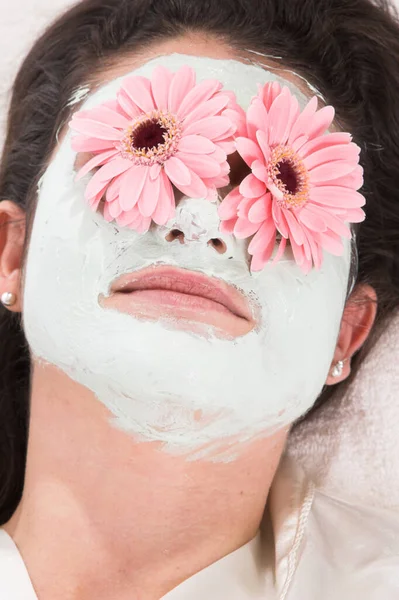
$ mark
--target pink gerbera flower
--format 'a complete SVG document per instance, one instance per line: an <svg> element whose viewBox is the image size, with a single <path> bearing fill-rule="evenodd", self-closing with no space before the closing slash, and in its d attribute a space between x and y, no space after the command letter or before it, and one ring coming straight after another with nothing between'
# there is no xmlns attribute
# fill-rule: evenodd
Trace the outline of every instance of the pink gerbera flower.
<svg viewBox="0 0 399 600"><path fill-rule="evenodd" d="M97 167L98 169L88 184L85 196L91 207L96 211L101 200L105 198L104 217L110 221L114 219L120 224L143 232L148 230L152 220L162 226L174 215L175 205L173 185L187 196L213 198L217 188L227 185L229 169L227 155L235 151L233 136L245 119L245 114L236 103L234 94L221 92L222 84L216 80L209 80L196 84L195 71L186 65L174 74L160 65L154 70L151 80L140 76L130 76L123 81L116 99L89 110L77 112L70 121L70 127L79 133L72 141L73 149L78 152L88 152L94 155L77 174L79 179Z"/></svg>
<svg viewBox="0 0 399 600"><path fill-rule="evenodd" d="M326 133L334 118L334 110L330 105L317 111L317 98L313 97L301 113L298 102L287 87L282 88L275 82L264 85L253 100L247 112L247 133L245 137L237 137L236 144L238 152L252 171L224 200L219 208L222 233L233 233L238 239L254 236L249 245L248 251L253 256L251 267L254 271L261 270L270 259L275 248L277 240L281 238L274 262L280 260L289 239L295 261L306 274L314 265L317 269L322 265L323 249L335 255L341 255L343 251L342 237L351 238L351 232L346 223L362 222L366 216L361 208L365 203L364 197L356 191L363 185L363 171L359 163L360 148L354 143L349 133Z"/></svg>

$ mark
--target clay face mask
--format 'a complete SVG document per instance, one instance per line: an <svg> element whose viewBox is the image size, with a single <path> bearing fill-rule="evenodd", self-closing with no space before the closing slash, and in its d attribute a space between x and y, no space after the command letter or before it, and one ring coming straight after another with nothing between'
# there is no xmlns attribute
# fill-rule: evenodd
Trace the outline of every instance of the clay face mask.
<svg viewBox="0 0 399 600"><path fill-rule="evenodd" d="M233 439L242 442L260 435L269 435L292 422L311 407L323 387L332 361L346 297L350 260L350 241L345 241L344 256L336 257L326 253L322 267L304 275L295 263L288 248L280 262L254 274L249 271L248 242L220 232L217 203L186 197L181 200L173 217L165 226L154 226L145 234L107 222L100 213L93 212L83 198L87 181L76 182L74 167L76 153L71 148L72 133L68 131L40 183L38 205L28 254L24 298L24 327L33 355L57 366L73 379L90 389L109 410L111 423L137 439L164 441L165 451L210 457L200 449L206 445L215 448ZM112 283L119 277L155 264L170 265L218 278L246 294L258 324L248 334L231 339L222 339L210 326L205 333L183 330L169 319L145 320L100 306L99 298L108 295ZM194 67L198 81L216 77L230 90L234 91L241 106L246 109L259 84L279 78L261 68L234 61L174 55L156 58L135 72L148 78L156 65L161 64L174 71L185 64ZM89 97L82 108L86 110L114 97L121 84L119 79L104 86ZM224 242L227 251L219 253L209 241L218 238ZM185 242L170 241L171 230L183 231ZM307 99L292 84L288 84L305 106Z"/></svg>

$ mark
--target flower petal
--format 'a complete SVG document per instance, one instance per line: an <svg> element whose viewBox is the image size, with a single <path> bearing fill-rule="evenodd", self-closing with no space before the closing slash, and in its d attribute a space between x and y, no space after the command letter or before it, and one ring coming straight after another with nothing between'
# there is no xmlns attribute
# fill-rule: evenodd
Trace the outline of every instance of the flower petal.
<svg viewBox="0 0 399 600"><path fill-rule="evenodd" d="M288 209L283 208L282 211L286 220L289 229L290 235L290 240L294 239L298 245L303 245L305 240L305 235L304 237L303 229L297 219L295 214Z"/></svg>
<svg viewBox="0 0 399 600"><path fill-rule="evenodd" d="M112 180L108 185L106 191L106 201L110 203L116 200L119 202L119 196L121 185L123 178L126 175L122 175L117 177Z"/></svg>
<svg viewBox="0 0 399 600"><path fill-rule="evenodd" d="M243 198L240 192L238 187L236 187L226 196L220 205L218 209L218 214L221 220L229 220L237 216L237 210L239 205Z"/></svg>
<svg viewBox="0 0 399 600"><path fill-rule="evenodd" d="M251 262L251 270L255 271L263 269L270 260L276 245L276 235L275 232L269 241L266 247L260 252L255 254Z"/></svg>
<svg viewBox="0 0 399 600"><path fill-rule="evenodd" d="M162 110L166 110L168 106L169 91L170 87L173 77L173 75L166 67L159 65L154 70L152 74L151 83L151 89L155 104L158 109Z"/></svg>
<svg viewBox="0 0 399 600"><path fill-rule="evenodd" d="M218 149L219 148L224 151L226 155L234 154L236 150L235 143L233 140L224 141L220 141L220 138L217 142Z"/></svg>
<svg viewBox="0 0 399 600"><path fill-rule="evenodd" d="M290 237L290 243L294 258L295 261L297 265L301 267L303 264L304 266L304 270L306 271L306 262L305 252L303 246L296 243L295 239L292 237Z"/></svg>
<svg viewBox="0 0 399 600"><path fill-rule="evenodd" d="M364 180L363 176L364 172L362 165L358 165L353 172L349 174L342 177L338 178L333 182L335 186L340 186L344 187L351 188L358 190L363 186Z"/></svg>
<svg viewBox="0 0 399 600"><path fill-rule="evenodd" d="M271 150L268 141L268 136L262 131L258 131L256 135L257 140L262 152L264 156L264 161L266 161L266 163L269 163L271 156Z"/></svg>
<svg viewBox="0 0 399 600"><path fill-rule="evenodd" d="M334 119L335 115L335 109L331 106L326 106L319 110L314 116L310 127L307 133L310 139L314 138L323 134L331 125Z"/></svg>
<svg viewBox="0 0 399 600"><path fill-rule="evenodd" d="M246 219L242 219L238 218L235 225L233 233L237 239L245 239L251 236L259 230L259 224L255 224L250 222Z"/></svg>
<svg viewBox="0 0 399 600"><path fill-rule="evenodd" d="M115 219L121 214L123 209L121 208L120 204L119 199L116 199L111 202L107 202L104 208L104 212L106 208L107 210L108 215L110 219L110 220Z"/></svg>
<svg viewBox="0 0 399 600"><path fill-rule="evenodd" d="M123 177L119 197L121 206L124 211L131 211L136 206L141 194L149 173L148 167L142 166L133 166Z"/></svg>
<svg viewBox="0 0 399 600"><path fill-rule="evenodd" d="M185 129L196 122L211 117L218 115L229 103L229 99L227 95L219 94L213 98L204 103L200 104L185 118L184 123L184 127Z"/></svg>
<svg viewBox="0 0 399 600"><path fill-rule="evenodd" d="M310 171L316 167L328 162L339 161L341 160L357 164L360 151L360 148L354 142L349 144L341 145L335 145L321 149L308 155L303 161L304 166Z"/></svg>
<svg viewBox="0 0 399 600"><path fill-rule="evenodd" d="M322 264L323 258L323 253L322 249L316 242L313 236L313 232L311 232L305 229L304 232L306 236L307 241L310 252L310 256L311 256L310 260L313 260L314 265L317 270L319 270Z"/></svg>
<svg viewBox="0 0 399 600"><path fill-rule="evenodd" d="M350 222L346 214L338 215L331 212L330 207L326 208L310 203L305 207L308 210L306 211L311 213L320 217L324 222L326 227L332 231L340 236L345 238L350 239L352 234L350 229L345 222ZM300 215L302 218L302 210Z"/></svg>
<svg viewBox="0 0 399 600"><path fill-rule="evenodd" d="M93 138L98 138L103 140L118 141L123 137L123 133L119 131L111 126L96 122L89 119L80 118L76 118L70 122L70 126L73 130L86 135Z"/></svg>
<svg viewBox="0 0 399 600"><path fill-rule="evenodd" d="M266 190L265 184L261 181L259 181L252 173L247 176L244 179L241 183L239 187L240 193L245 197L252 198L259 197L265 194Z"/></svg>
<svg viewBox="0 0 399 600"><path fill-rule="evenodd" d="M299 136L308 135L308 130L314 116L316 112L318 104L318 100L316 96L312 97L312 98L298 117L292 127L287 143L288 145L292 145Z"/></svg>
<svg viewBox="0 0 399 600"><path fill-rule="evenodd" d="M164 164L164 168L166 173L169 178L177 187L182 186L186 186L190 184L191 180L191 175L189 170L185 164L181 160L176 157L171 156Z"/></svg>
<svg viewBox="0 0 399 600"><path fill-rule="evenodd" d="M320 165L309 171L309 176L311 184L325 183L347 175L353 171L356 167L356 165L349 163L345 161L333 161L333 162Z"/></svg>
<svg viewBox="0 0 399 600"><path fill-rule="evenodd" d="M136 222L135 221L134 228L138 233L143 234L147 233L151 225L152 219L143 217L140 214L139 220L138 218ZM130 224L129 228L132 228L132 224Z"/></svg>
<svg viewBox="0 0 399 600"><path fill-rule="evenodd" d="M272 216L272 202L271 195L268 193L258 199L250 209L248 213L248 218L251 222L256 223L260 223L268 219Z"/></svg>
<svg viewBox="0 0 399 600"><path fill-rule="evenodd" d="M177 71L174 76L170 85L168 101L168 109L173 113L177 113L183 101L189 92L194 88L196 80L196 74L193 68L185 65Z"/></svg>
<svg viewBox="0 0 399 600"><path fill-rule="evenodd" d="M209 156L217 161L217 162L222 163L226 161L227 161L227 156L225 152L220 148L220 144L218 141L218 145L214 145L214 150Z"/></svg>
<svg viewBox="0 0 399 600"><path fill-rule="evenodd" d="M256 135L257 131L263 131L268 139L269 117L266 109L263 103L257 96L251 103L248 109L247 114L247 128L249 137L254 141L256 140Z"/></svg>
<svg viewBox="0 0 399 600"><path fill-rule="evenodd" d="M307 156L324 148L333 146L335 145L348 144L352 141L352 137L349 133L339 132L335 132L333 133L319 136L311 140L306 143L300 148L299 154L303 159Z"/></svg>
<svg viewBox="0 0 399 600"><path fill-rule="evenodd" d="M301 150L304 145L308 142L309 138L305 135L301 135L292 143L291 147L294 152L300 153Z"/></svg>
<svg viewBox="0 0 399 600"><path fill-rule="evenodd" d="M132 100L125 90L120 89L117 94L117 100L120 107L131 119L135 119L142 114L141 110Z"/></svg>
<svg viewBox="0 0 399 600"><path fill-rule="evenodd" d="M279 232L284 238L289 239L289 230L286 218L284 213L276 201L272 200L272 217L274 221L276 227Z"/></svg>
<svg viewBox="0 0 399 600"><path fill-rule="evenodd" d="M130 226L136 221L138 222L140 219L140 214L136 205L134 208L129 211L124 211L116 218L116 222L122 227L125 227ZM130 227L134 229L134 226Z"/></svg>
<svg viewBox="0 0 399 600"><path fill-rule="evenodd" d="M176 157L180 160L191 170L195 172L198 176L207 178L211 178L220 175L221 171L221 167L219 163L213 159L206 155L198 155L185 153L181 152L177 152Z"/></svg>
<svg viewBox="0 0 399 600"><path fill-rule="evenodd" d="M102 214L104 219L108 222L112 222L114 219L114 217L110 214L109 210L112 203L105 203ZM119 208L119 203L117 203L118 205Z"/></svg>
<svg viewBox="0 0 399 600"><path fill-rule="evenodd" d="M131 161L121 158L117 158L107 163L98 170L91 179L86 189L85 196L88 201L93 196L94 196L112 179L128 170L132 165Z"/></svg>
<svg viewBox="0 0 399 600"><path fill-rule="evenodd" d="M196 134L202 135L211 140L215 140L220 137L230 135L232 125L230 120L224 117L215 116L213 117L205 118L194 122L187 127L184 131L185 136Z"/></svg>
<svg viewBox="0 0 399 600"><path fill-rule="evenodd" d="M240 137L236 139L236 147L238 152L244 160L249 167L251 167L253 162L256 160L263 162L264 158L262 153L258 145L252 140L247 138Z"/></svg>
<svg viewBox="0 0 399 600"><path fill-rule="evenodd" d="M259 91L259 96L265 106L268 112L273 103L277 96L281 93L282 89L280 84L276 81L270 82L261 87Z"/></svg>
<svg viewBox="0 0 399 600"><path fill-rule="evenodd" d="M252 172L258 180L262 181L263 182L267 185L269 177L268 171L263 162L256 160L252 164Z"/></svg>
<svg viewBox="0 0 399 600"><path fill-rule="evenodd" d="M365 213L362 209L358 208L360 209L348 209L345 213L345 220L350 223L359 223L364 221L366 217Z"/></svg>
<svg viewBox="0 0 399 600"><path fill-rule="evenodd" d="M96 195L89 200L89 204L92 210L95 211L97 210L100 203L106 191L107 187L108 186L104 186Z"/></svg>
<svg viewBox="0 0 399 600"><path fill-rule="evenodd" d="M248 216L249 212L253 205L257 202L257 198L243 198L242 202L239 205L237 212L238 218L248 220Z"/></svg>
<svg viewBox="0 0 399 600"><path fill-rule="evenodd" d="M263 258L262 254L258 254L253 256L250 267L251 268L251 272L258 272L263 270L268 261Z"/></svg>
<svg viewBox="0 0 399 600"><path fill-rule="evenodd" d="M122 82L121 87L127 94L132 101L144 112L148 112L152 111L156 108L155 105L151 90L151 83L149 79L141 76L133 76L125 78Z"/></svg>
<svg viewBox="0 0 399 600"><path fill-rule="evenodd" d="M159 193L158 204L154 212L152 217L155 223L159 225L165 225L173 215L175 210L175 200L173 188L168 178L162 169L160 177L160 189Z"/></svg>
<svg viewBox="0 0 399 600"><path fill-rule="evenodd" d="M158 177L162 170L162 168L161 164L157 163L156 163L149 167L149 178L150 176L151 180L155 180Z"/></svg>
<svg viewBox="0 0 399 600"><path fill-rule="evenodd" d="M76 153L83 152L100 152L108 150L114 149L115 147L112 141L99 139L95 138L89 138L84 135L77 135L72 138L71 143L72 148Z"/></svg>
<svg viewBox="0 0 399 600"><path fill-rule="evenodd" d="M359 192L342 186L327 185L325 186L318 186L311 189L309 193L309 197L311 201L320 204L333 207L352 208L357 208L363 206L366 202L364 197Z"/></svg>
<svg viewBox="0 0 399 600"><path fill-rule="evenodd" d="M115 149L110 151L99 154L95 156L91 159L87 161L83 167L78 172L76 177L76 181L78 181L92 170L99 166L103 165L120 152Z"/></svg>
<svg viewBox="0 0 399 600"><path fill-rule="evenodd" d="M303 208L298 214L298 220L309 229L312 231L320 232L324 232L327 228L325 220L319 215L315 212L309 211L309 205Z"/></svg>
<svg viewBox="0 0 399 600"><path fill-rule="evenodd" d="M206 199L208 195L208 190L205 184L201 178L194 172L190 171L191 180L189 185L175 185L185 196L193 198L202 198Z"/></svg>
<svg viewBox="0 0 399 600"><path fill-rule="evenodd" d="M160 188L161 178L151 179L151 177L147 177L142 190L138 203L138 207L140 212L143 217L152 217L158 203L160 192Z"/></svg>
<svg viewBox="0 0 399 600"><path fill-rule="evenodd" d="M184 119L198 106L202 104L208 100L222 88L222 84L217 80L210 80L201 81L193 90L188 93L186 97L180 105L179 114L180 118Z"/></svg>
<svg viewBox="0 0 399 600"><path fill-rule="evenodd" d="M330 253L336 256L342 256L344 248L341 237L336 235L332 232L325 232L323 233L315 233L314 238L319 245Z"/></svg>
<svg viewBox="0 0 399 600"><path fill-rule="evenodd" d="M229 220L223 221L221 223L219 229L222 234L231 235L233 234L235 225L237 220L238 219L234 218Z"/></svg>
<svg viewBox="0 0 399 600"><path fill-rule="evenodd" d="M123 212L116 220L119 225L123 227L127 227L135 230L140 233L146 233L151 225L151 218L146 218L141 215L136 205L132 210L127 212Z"/></svg>
<svg viewBox="0 0 399 600"><path fill-rule="evenodd" d="M274 101L269 112L269 144L272 146L283 144L286 142L293 120L296 115L292 105L293 101L293 98L288 88L284 87L281 93Z"/></svg>
<svg viewBox="0 0 399 600"><path fill-rule="evenodd" d="M245 112L242 107L236 104L234 109L226 108L228 109L223 110L222 115L227 118L231 121L235 128L235 134L239 137L246 137L247 135L246 117Z"/></svg>
<svg viewBox="0 0 399 600"><path fill-rule="evenodd" d="M228 176L225 176L221 175L219 176L211 179L203 178L202 180L206 187L212 187L216 189L223 188L229 185L230 184L230 180ZM216 197L218 196L216 192Z"/></svg>
<svg viewBox="0 0 399 600"><path fill-rule="evenodd" d="M291 132L293 124L295 123L300 113L300 109L298 100L295 96L291 96L291 100L289 113L286 122L286 127L284 131L281 136L281 144L287 144L288 137Z"/></svg>
<svg viewBox="0 0 399 600"><path fill-rule="evenodd" d="M128 127L130 123L128 119L117 112L108 107L103 104L93 108L87 111L87 118L96 122L102 123L109 126L121 129L124 129ZM79 113L82 117L83 110Z"/></svg>
<svg viewBox="0 0 399 600"><path fill-rule="evenodd" d="M281 259L284 254L287 244L287 239L285 238L281 238L281 239L278 250L276 254L273 258L273 262L274 264L281 260Z"/></svg>
<svg viewBox="0 0 399 600"><path fill-rule="evenodd" d="M216 186L212 185L211 180L208 180L204 179L202 180L205 185L207 189L207 194L205 198L204 197L205 200L210 202L215 203L219 200L219 198Z"/></svg>
<svg viewBox="0 0 399 600"><path fill-rule="evenodd" d="M276 234L276 230L275 225L272 219L265 221L261 227L252 240L248 248L248 252L253 255L257 254L268 248L268 247L272 239L275 241Z"/></svg>
<svg viewBox="0 0 399 600"><path fill-rule="evenodd" d="M178 146L178 150L182 152L190 153L195 154L212 154L217 148L213 142L207 138L200 135L186 135L181 138Z"/></svg>

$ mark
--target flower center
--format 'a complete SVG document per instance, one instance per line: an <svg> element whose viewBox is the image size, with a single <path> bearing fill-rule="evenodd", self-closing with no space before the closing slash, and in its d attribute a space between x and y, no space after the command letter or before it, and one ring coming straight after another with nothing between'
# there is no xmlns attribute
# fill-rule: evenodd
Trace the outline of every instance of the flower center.
<svg viewBox="0 0 399 600"><path fill-rule="evenodd" d="M298 185L297 174L294 167L291 162L283 161L275 165L279 172L277 177L281 182L289 194L296 194L298 190Z"/></svg>
<svg viewBox="0 0 399 600"><path fill-rule="evenodd" d="M150 166L156 163L162 164L175 153L182 134L180 123L174 115L161 111L154 111L148 114L145 114L135 120L125 132L125 134L120 143L119 148L123 157L132 160L135 164L146 165Z"/></svg>
<svg viewBox="0 0 399 600"><path fill-rule="evenodd" d="M274 188L277 188L278 193L276 198L281 207L289 209L301 207L308 202L309 184L309 177L308 172L299 156L291 148L283 146L277 146L272 152L269 170L269 178Z"/></svg>
<svg viewBox="0 0 399 600"><path fill-rule="evenodd" d="M166 128L162 126L157 120L148 121L140 124L132 134L131 137L131 143L132 147L146 151L158 146L163 143L168 132Z"/></svg>

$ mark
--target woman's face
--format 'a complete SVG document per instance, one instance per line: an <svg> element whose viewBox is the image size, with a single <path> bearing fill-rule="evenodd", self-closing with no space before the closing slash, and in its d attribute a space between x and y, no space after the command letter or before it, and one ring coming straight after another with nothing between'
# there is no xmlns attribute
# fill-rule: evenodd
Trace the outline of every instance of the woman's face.
<svg viewBox="0 0 399 600"><path fill-rule="evenodd" d="M232 187L220 189L218 202L176 194L177 211L166 226L153 225L145 235L106 221L99 210L94 213L83 198L88 179L76 182L76 165L87 159L76 154L71 147L73 132L69 131L62 138L41 181L38 202L27 261L24 294L24 327L33 355L52 364L89 389L110 410L112 424L139 439L163 441L168 452L193 452L205 445L222 445L228 440L246 441L260 435L269 435L291 423L311 407L325 383L333 356L346 297L350 264L350 242L346 240L344 254L340 258L325 253L322 269L303 275L288 248L281 261L252 274L249 267L248 241L219 233L218 204ZM119 72L104 76L103 85L89 94L80 109L89 109L115 97L123 78L132 72L149 78L156 65L163 65L174 71L185 64L195 68L198 81L215 77L236 94L239 104L246 110L259 85L271 80L276 76L261 67L247 64L218 44L195 44L196 57L189 42L174 41L152 50L152 54L121 63ZM232 161L232 177L235 186L246 173ZM292 86L303 108L310 95ZM179 294L159 290L177 284ZM204 290L209 299L199 298ZM156 289L136 291L149 286Z"/></svg>

